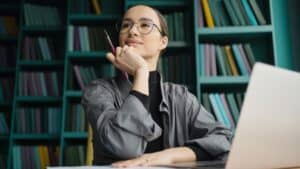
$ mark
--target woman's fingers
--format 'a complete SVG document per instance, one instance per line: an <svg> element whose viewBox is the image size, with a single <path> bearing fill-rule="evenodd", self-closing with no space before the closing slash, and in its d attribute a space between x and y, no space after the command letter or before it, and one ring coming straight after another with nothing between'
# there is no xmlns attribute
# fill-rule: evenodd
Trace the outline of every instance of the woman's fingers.
<svg viewBox="0 0 300 169"><path fill-rule="evenodd" d="M119 46L117 46L116 49L116 56L120 55L120 54L122 50L123 49Z"/></svg>
<svg viewBox="0 0 300 169"><path fill-rule="evenodd" d="M106 58L112 63L114 64L115 62L115 56L111 53L110 52L106 54Z"/></svg>

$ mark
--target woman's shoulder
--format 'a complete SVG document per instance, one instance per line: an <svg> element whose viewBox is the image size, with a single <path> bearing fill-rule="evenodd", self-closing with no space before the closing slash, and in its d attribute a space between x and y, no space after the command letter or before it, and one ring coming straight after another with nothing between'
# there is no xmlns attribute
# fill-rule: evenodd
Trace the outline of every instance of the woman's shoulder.
<svg viewBox="0 0 300 169"><path fill-rule="evenodd" d="M98 91L108 91L106 90L110 91L113 87L113 84L114 78L98 78L100 79L96 79L90 82L83 90L83 92L84 94L93 92Z"/></svg>

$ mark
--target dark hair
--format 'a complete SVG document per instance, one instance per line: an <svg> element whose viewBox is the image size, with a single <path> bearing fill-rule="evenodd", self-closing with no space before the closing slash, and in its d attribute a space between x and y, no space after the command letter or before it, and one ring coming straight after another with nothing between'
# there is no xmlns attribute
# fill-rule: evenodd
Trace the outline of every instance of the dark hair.
<svg viewBox="0 0 300 169"><path fill-rule="evenodd" d="M161 12L154 8L150 7L150 8L154 10L157 15L158 16L161 28L162 37L163 36L167 36L168 38L168 26L164 16L161 14Z"/></svg>

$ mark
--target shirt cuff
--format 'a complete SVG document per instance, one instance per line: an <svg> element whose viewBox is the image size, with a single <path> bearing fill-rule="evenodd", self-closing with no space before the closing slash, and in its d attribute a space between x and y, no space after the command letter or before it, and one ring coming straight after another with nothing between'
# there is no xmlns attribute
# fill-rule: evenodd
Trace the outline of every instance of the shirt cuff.
<svg viewBox="0 0 300 169"><path fill-rule="evenodd" d="M150 103L149 96L146 95L141 93L142 92L134 91L136 90L132 90L131 89L130 94L135 96L141 101L145 108L149 111L150 109Z"/></svg>
<svg viewBox="0 0 300 169"><path fill-rule="evenodd" d="M184 145L187 147L191 149L196 155L197 161L210 161L215 159L207 152L202 148L198 146L192 145L188 144L190 145Z"/></svg>

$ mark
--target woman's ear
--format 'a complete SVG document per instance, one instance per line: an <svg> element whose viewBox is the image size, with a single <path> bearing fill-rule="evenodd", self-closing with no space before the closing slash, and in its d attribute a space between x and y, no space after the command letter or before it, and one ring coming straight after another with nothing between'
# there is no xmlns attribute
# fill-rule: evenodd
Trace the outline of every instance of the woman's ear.
<svg viewBox="0 0 300 169"><path fill-rule="evenodd" d="M161 39L161 43L160 47L161 45L160 50L166 49L165 48L167 47L168 43L168 37L167 36L163 36Z"/></svg>

